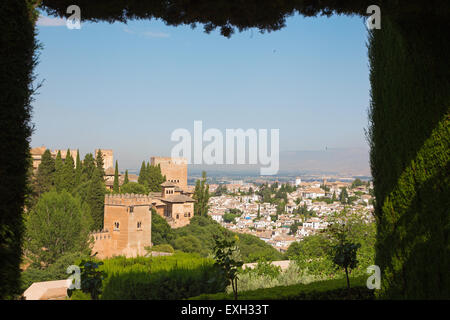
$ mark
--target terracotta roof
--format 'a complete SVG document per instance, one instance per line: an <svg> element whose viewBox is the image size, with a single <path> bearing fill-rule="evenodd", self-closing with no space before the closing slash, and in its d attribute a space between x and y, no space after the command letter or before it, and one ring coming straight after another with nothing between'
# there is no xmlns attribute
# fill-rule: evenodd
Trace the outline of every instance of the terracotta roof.
<svg viewBox="0 0 450 320"><path fill-rule="evenodd" d="M176 187L177 185L171 182L167 181L163 183L160 185L163 187Z"/></svg>

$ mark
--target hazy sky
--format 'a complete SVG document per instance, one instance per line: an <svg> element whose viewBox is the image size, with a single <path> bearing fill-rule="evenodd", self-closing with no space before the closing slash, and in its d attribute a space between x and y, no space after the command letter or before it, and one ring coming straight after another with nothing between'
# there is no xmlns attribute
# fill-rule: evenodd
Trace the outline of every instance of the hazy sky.
<svg viewBox="0 0 450 320"><path fill-rule="evenodd" d="M33 121L36 129L32 137L32 147L44 145L50 148L79 148L82 155L99 147L113 150L121 168L138 168L143 160L155 155L168 156L175 142L170 141L171 132L179 127L193 131L193 120L202 120L204 129L217 128L225 132L226 128L280 129L280 151L321 150L325 148L368 148L364 135L364 129L367 125L367 111L369 104L369 89L367 47L367 32L362 19L357 17L307 18L297 16L287 19L287 27L277 32L261 34L256 30L235 34L228 40L216 31L207 35L201 26L193 30L188 26L170 27L159 21L146 21L123 23L83 23L80 30L70 30L61 21L46 19L39 21L38 39L43 44L37 69L38 81L45 80L35 100Z"/></svg>

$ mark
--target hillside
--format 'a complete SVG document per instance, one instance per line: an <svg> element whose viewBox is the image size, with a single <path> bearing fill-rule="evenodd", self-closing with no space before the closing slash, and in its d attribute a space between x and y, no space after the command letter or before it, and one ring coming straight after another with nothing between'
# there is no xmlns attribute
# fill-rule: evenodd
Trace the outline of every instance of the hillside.
<svg viewBox="0 0 450 320"><path fill-rule="evenodd" d="M261 258L268 260L283 260L283 255L274 248L258 238L252 235L236 233L227 230L209 217L193 217L189 225L176 229L171 229L163 217L153 213L152 218L152 239L153 245L166 244L170 244L174 249L189 253L197 253L204 257L213 254L214 238L215 235L221 235L229 237L236 236L239 238L239 245L244 262L253 262L257 261Z"/></svg>

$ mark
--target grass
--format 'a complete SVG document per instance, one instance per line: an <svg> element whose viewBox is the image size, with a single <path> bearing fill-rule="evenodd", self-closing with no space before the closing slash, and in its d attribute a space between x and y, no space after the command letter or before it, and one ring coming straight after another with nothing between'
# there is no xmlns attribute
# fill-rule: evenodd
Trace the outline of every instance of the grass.
<svg viewBox="0 0 450 320"><path fill-rule="evenodd" d="M307 284L299 284L287 286L279 286L271 288L267 288L241 292L237 295L239 300L348 300L370 300L374 299L373 290L369 290L366 286L366 281L367 277L350 278L351 287L349 291L347 288L346 279L338 279L318 281ZM204 294L194 297L189 298L189 300L232 300L234 295L225 293L218 293L214 294Z"/></svg>

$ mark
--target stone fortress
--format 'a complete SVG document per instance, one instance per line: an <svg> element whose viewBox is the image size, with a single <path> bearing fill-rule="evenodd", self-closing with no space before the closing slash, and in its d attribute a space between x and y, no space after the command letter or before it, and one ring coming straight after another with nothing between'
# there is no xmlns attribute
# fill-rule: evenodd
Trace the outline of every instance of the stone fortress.
<svg viewBox="0 0 450 320"><path fill-rule="evenodd" d="M151 157L151 165L160 165L162 174L167 180L161 184L162 192L152 192L147 195L127 194L106 195L104 207L104 230L92 233L94 241L92 252L97 252L97 256L102 259L119 255L130 257L141 256L147 254L146 247L151 247L151 229L152 211L164 218L172 228L182 227L190 223L190 219L194 216L194 199L190 197L191 193L187 189L187 160L156 157Z"/></svg>
<svg viewBox="0 0 450 320"><path fill-rule="evenodd" d="M47 148L44 146L33 148L30 151L33 163L33 171L36 171L39 166L41 162L42 156ZM114 170L113 157L113 150L109 149L100 149L103 156L103 160L104 164L103 167L105 170L112 169ZM64 149L58 149L51 151L51 156L55 159L59 150L61 153L61 157L63 161L66 159L67 149L63 150ZM70 149L70 153L75 162L77 153L77 149ZM93 154L94 158L96 157L98 150L97 148Z"/></svg>
<svg viewBox="0 0 450 320"><path fill-rule="evenodd" d="M161 184L162 192L152 192L147 195L133 194L106 194L104 204L104 229L91 233L94 241L92 252L97 252L97 256L101 259L119 255L130 257L146 255L145 247L152 247L151 236L151 230L152 210L165 219L172 228L182 227L190 223L190 219L194 216L194 200L187 184L187 159L181 158L159 157L150 157L150 165L160 165L162 175L166 177L166 182ZM105 182L106 188L112 190L114 175L114 165L113 150L110 149L95 149L94 158L100 150L103 157L103 166L105 170ZM43 154L47 148L44 146L31 149L33 161L33 169L37 170ZM67 150L54 150L50 152L54 159L59 151L64 162ZM129 174L129 180L137 182L138 175ZM123 183L123 175L119 173L119 186ZM76 158L77 150L70 150L72 157Z"/></svg>

